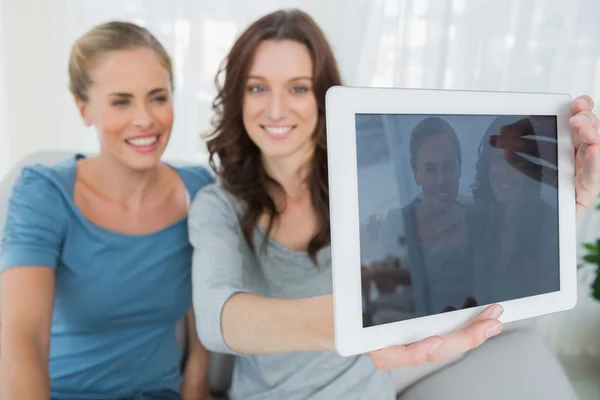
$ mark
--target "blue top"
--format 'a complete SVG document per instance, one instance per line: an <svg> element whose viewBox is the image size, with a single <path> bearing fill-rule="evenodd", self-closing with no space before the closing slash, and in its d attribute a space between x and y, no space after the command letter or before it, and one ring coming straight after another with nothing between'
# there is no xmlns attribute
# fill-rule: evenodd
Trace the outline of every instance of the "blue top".
<svg viewBox="0 0 600 400"><path fill-rule="evenodd" d="M0 271L17 266L44 266L55 270L56 278L55 300L52 318L49 366L53 397L65 399L109 399L158 390L179 390L181 350L176 340L175 327L191 305L191 270L192 248L188 239L187 217L153 233L141 235L127 235L106 230L85 218L75 205L73 196L78 160L84 157L77 155L52 166L37 165L25 167L14 186L8 209L0 260ZM175 168L193 199L197 191L214 180L208 171L200 166Z"/></svg>

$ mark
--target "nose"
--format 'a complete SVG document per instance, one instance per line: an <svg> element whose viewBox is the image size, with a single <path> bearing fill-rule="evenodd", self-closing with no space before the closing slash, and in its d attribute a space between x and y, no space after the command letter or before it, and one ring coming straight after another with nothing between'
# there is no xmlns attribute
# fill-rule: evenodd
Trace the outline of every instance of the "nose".
<svg viewBox="0 0 600 400"><path fill-rule="evenodd" d="M273 121L278 121L284 118L286 114L287 110L287 102L285 96L276 92L272 92L272 93L269 97L266 112L268 118Z"/></svg>
<svg viewBox="0 0 600 400"><path fill-rule="evenodd" d="M496 177L502 179L504 179L510 176L511 174L516 172L513 168L506 163L507 162L501 161L503 162L499 162L494 166L493 171Z"/></svg>
<svg viewBox="0 0 600 400"><path fill-rule="evenodd" d="M153 119L151 113L148 108L144 105L140 105L135 109L134 122L134 126L142 130L149 130L152 125Z"/></svg>
<svg viewBox="0 0 600 400"><path fill-rule="evenodd" d="M446 183L449 179L449 173L443 168L438 168L436 176L436 183L440 185L442 185Z"/></svg>

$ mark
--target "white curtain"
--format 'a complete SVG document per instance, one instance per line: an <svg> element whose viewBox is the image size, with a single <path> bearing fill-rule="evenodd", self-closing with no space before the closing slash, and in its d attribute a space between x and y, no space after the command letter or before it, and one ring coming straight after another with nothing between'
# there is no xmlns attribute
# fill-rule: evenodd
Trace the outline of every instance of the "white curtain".
<svg viewBox="0 0 600 400"><path fill-rule="evenodd" d="M82 126L67 87L67 61L72 42L92 26L110 19L131 20L147 26L164 44L174 59L176 71L176 119L173 137L165 158L195 161L205 160L205 148L199 136L209 128L210 104L215 92L213 81L219 63L241 30L256 18L277 8L298 7L310 13L323 28L332 44L340 65L345 83L355 85L514 91L563 92L576 96L587 92L600 102L600 2L593 0L552 1L545 0L175 0L0 0L0 177L20 158L34 151L57 149L77 151L97 151L95 132ZM592 241L599 235L600 212L590 212L581 225L579 241Z"/></svg>
<svg viewBox="0 0 600 400"><path fill-rule="evenodd" d="M209 129L210 103L214 93L213 79L219 63L240 31L255 18L280 7L299 7L310 13L324 29L334 47L346 84L359 85L492 90L584 93L600 96L600 27L595 16L600 15L600 3L593 0L574 0L567 2L539 0L254 0L250 2L242 0L103 0L0 0L0 176L18 159L33 151L51 149L94 151L98 148L94 131L83 128L67 89L67 60L72 42L93 25L111 19L133 20L146 26L162 41L174 58L176 69L176 120L173 138L165 157L187 160L202 160L206 151L199 135Z"/></svg>

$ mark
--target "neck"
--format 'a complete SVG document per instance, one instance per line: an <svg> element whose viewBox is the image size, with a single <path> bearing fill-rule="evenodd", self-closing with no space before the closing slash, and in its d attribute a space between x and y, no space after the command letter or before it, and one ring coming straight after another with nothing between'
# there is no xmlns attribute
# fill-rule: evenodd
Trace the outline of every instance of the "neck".
<svg viewBox="0 0 600 400"><path fill-rule="evenodd" d="M136 171L126 167L108 156L101 155L90 160L89 175L96 188L102 188L103 194L111 200L130 206L139 206L148 196L156 186L159 179L160 171L159 166L142 171Z"/></svg>
<svg viewBox="0 0 600 400"><path fill-rule="evenodd" d="M446 214L451 210L455 203L450 204L446 207L441 207L434 205L433 201L427 200L424 196L418 204L423 210L427 210L428 214L430 214L430 217L442 216Z"/></svg>
<svg viewBox="0 0 600 400"><path fill-rule="evenodd" d="M308 154L304 154L292 157L271 158L263 157L263 164L267 173L282 186L285 192L286 196L294 198L300 196L308 189L306 183L307 178L309 171L309 161L312 156L312 152Z"/></svg>

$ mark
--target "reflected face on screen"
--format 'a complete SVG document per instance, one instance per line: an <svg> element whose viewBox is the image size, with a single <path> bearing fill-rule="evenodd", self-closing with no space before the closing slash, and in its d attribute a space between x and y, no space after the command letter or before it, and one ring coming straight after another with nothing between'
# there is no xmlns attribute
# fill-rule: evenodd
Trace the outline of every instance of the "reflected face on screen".
<svg viewBox="0 0 600 400"><path fill-rule="evenodd" d="M420 186L423 192L423 201L430 206L437 208L445 208L454 202L457 196L461 172L460 170L461 166L456 151L450 149L456 148L456 144L448 135L442 134L435 134L425 139L417 154L414 175L416 184Z"/></svg>
<svg viewBox="0 0 600 400"><path fill-rule="evenodd" d="M499 204L505 204L510 203L518 199L523 189L523 185L526 177L505 161L501 152L499 151L494 151L490 156L489 181L494 195Z"/></svg>

